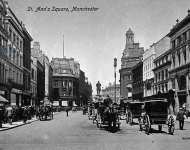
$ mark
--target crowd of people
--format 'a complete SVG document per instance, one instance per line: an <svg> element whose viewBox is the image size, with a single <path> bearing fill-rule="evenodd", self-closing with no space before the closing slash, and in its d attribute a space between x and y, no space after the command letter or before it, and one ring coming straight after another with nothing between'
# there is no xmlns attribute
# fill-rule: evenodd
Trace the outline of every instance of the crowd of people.
<svg viewBox="0 0 190 150"><path fill-rule="evenodd" d="M8 123L12 124L12 122L20 121L24 121L22 122L26 123L26 121L32 119L36 114L36 110L34 106L26 106L22 107L16 106L6 105L0 108L0 126L1 128L3 123Z"/></svg>

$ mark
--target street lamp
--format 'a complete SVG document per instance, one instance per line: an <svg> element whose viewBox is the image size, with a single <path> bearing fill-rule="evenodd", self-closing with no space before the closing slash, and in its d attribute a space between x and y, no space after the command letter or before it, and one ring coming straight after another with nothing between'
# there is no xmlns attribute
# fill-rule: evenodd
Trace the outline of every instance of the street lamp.
<svg viewBox="0 0 190 150"><path fill-rule="evenodd" d="M114 58L114 71L115 83L115 103L116 101L116 72L117 62L117 58Z"/></svg>

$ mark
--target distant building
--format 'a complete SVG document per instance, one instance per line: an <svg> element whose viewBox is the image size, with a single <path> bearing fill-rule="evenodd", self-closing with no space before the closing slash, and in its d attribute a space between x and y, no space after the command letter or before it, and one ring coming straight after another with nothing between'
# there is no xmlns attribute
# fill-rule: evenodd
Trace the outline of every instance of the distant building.
<svg viewBox="0 0 190 150"><path fill-rule="evenodd" d="M31 94L32 92L31 98L32 100L31 101L32 105L36 105L37 97L37 58L36 58L32 56L31 57Z"/></svg>
<svg viewBox="0 0 190 150"><path fill-rule="evenodd" d="M102 89L102 95L103 97L107 97L109 95L110 98L114 101L115 101L115 84L108 83L110 84L106 87ZM116 102L119 103L120 97L120 85L118 84L116 84Z"/></svg>
<svg viewBox="0 0 190 150"><path fill-rule="evenodd" d="M80 64L73 59L75 58L69 58L63 57L65 58L52 58L51 64L53 71L53 75L52 79L53 83L53 101L59 101L59 105L62 106L72 106L75 101L76 104L78 99L79 101L79 82L80 68Z"/></svg>
<svg viewBox="0 0 190 150"><path fill-rule="evenodd" d="M91 83L89 83L88 79L85 75L85 72L81 70L80 70L79 85L79 97L80 97L78 101L75 103L79 106L87 105L90 101L92 97L92 88Z"/></svg>
<svg viewBox="0 0 190 150"><path fill-rule="evenodd" d="M40 48L40 43L38 42L34 42L33 45L31 52L33 58L34 57L37 61L37 97L35 103L36 105L40 105L40 102L44 102L43 101L45 97L45 58L43 53L41 49ZM47 73L46 76L48 76Z"/></svg>
<svg viewBox="0 0 190 150"><path fill-rule="evenodd" d="M143 97L144 87L143 89L144 85L143 87L144 83L143 85L143 63L141 60L139 63L135 65L132 69L132 99L134 100L138 100L142 101Z"/></svg>
<svg viewBox="0 0 190 150"><path fill-rule="evenodd" d="M143 55L143 74L144 90L144 97L152 96L154 92L153 93L154 81L154 74L152 70L153 68L154 70L154 62L153 64L155 57L155 46L156 46L154 42L150 47L150 48L145 51Z"/></svg>
<svg viewBox="0 0 190 150"><path fill-rule="evenodd" d="M121 69L119 70L120 74L120 93L121 97L129 100L132 99L132 71L131 71L134 66L142 59L143 51L144 53L144 48L140 47L139 48L139 43L135 43L134 40L134 34L130 28L129 29L126 33L126 43L125 48L123 52L123 55L121 59Z"/></svg>
<svg viewBox="0 0 190 150"><path fill-rule="evenodd" d="M190 10L188 10L188 14L187 15L184 19L179 22L178 19L176 25L171 29L168 35L171 39L170 41L171 49L171 70L169 71L170 79L170 86L175 92L175 112L178 112L180 107L184 105L186 106L186 109L190 111L190 47L189 43L190 39Z"/></svg>
<svg viewBox="0 0 190 150"><path fill-rule="evenodd" d="M155 50L156 48L156 53L154 61L154 70L153 68L154 75L154 95L158 94L158 92L167 94L169 91L169 71L171 67L171 63L170 44L170 38L167 36L165 36L154 45L156 45Z"/></svg>

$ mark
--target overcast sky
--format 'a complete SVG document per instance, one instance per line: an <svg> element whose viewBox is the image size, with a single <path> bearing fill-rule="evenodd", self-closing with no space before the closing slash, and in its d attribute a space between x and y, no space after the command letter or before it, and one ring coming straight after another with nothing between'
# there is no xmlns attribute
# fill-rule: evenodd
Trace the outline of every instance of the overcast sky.
<svg viewBox="0 0 190 150"><path fill-rule="evenodd" d="M146 49L153 43L157 41L167 34L175 23L177 18L181 20L187 15L187 11L190 7L190 0L8 0L9 5L18 18L22 21L35 41L39 41L42 49L50 59L53 57L63 57L63 33L64 37L65 53L66 57L72 57L80 63L81 68L85 73L91 83L95 94L95 85L99 80L104 88L107 86L109 82L114 82L114 75L113 60L115 56L118 60L117 75L117 82L119 82L119 71L121 64L121 58L123 50L125 46L125 33L128 29L130 27L135 34L135 41L140 43L140 45ZM68 12L64 11L60 12L45 11L41 12L35 12L35 9L40 6L53 8L53 6L61 8L68 8L72 9L73 6L82 7L94 7L99 8L96 12ZM32 7L34 11L27 11L28 7Z"/></svg>

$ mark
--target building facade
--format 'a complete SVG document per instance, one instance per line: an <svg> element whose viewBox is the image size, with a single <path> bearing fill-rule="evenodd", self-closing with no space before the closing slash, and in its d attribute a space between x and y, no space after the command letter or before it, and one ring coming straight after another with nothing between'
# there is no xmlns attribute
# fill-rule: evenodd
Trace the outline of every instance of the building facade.
<svg viewBox="0 0 190 150"><path fill-rule="evenodd" d="M132 69L132 99L134 100L138 100L142 101L143 97L144 90L143 86L144 88L143 84L144 86L143 81L143 63L141 60L139 63L135 65Z"/></svg>
<svg viewBox="0 0 190 150"><path fill-rule="evenodd" d="M31 97L31 101L32 105L37 105L35 103L37 100L37 58L36 58L32 56L31 57L31 93L32 93Z"/></svg>
<svg viewBox="0 0 190 150"><path fill-rule="evenodd" d="M109 95L110 98L114 101L115 101L115 89L116 89L116 104L117 103L121 102L120 101L120 85L118 84L116 84L116 88L115 87L115 86L114 82L113 84L109 83L109 84L106 88L102 89L102 95L103 97L107 97Z"/></svg>
<svg viewBox="0 0 190 150"><path fill-rule="evenodd" d="M180 107L184 105L186 106L186 109L190 111L190 62L190 10L188 10L188 14L187 15L184 19L179 22L178 19L176 25L171 29L168 35L171 39L170 41L171 49L171 70L169 71L170 79L170 86L175 92L175 112L178 112Z"/></svg>
<svg viewBox="0 0 190 150"><path fill-rule="evenodd" d="M3 0L0 0L0 19L1 17L0 24L0 95L8 99L9 99L9 86L8 82L9 70L9 66L11 65L11 61L9 56L9 52L7 48L8 42L8 26L6 22L7 9L6 5Z"/></svg>
<svg viewBox="0 0 190 150"><path fill-rule="evenodd" d="M33 44L31 51L32 59L33 57L36 61L37 67L36 69L37 73L37 79L36 77L37 81L37 96L35 100L35 104L38 105L44 101L45 95L45 60L44 55L41 49L40 48L40 43L35 41Z"/></svg>
<svg viewBox="0 0 190 150"><path fill-rule="evenodd" d="M27 82L28 93L27 94L31 95L30 90L30 43L32 39L31 37L24 26L19 20L11 9L8 5L7 1L0 0L1 18L0 25L1 41L1 55L0 53L1 61L3 63L0 64L1 68L1 75L2 85L1 83L2 88L0 88L1 93L4 97L8 99L11 105L16 105L20 106L26 104L28 100L25 97L25 86ZM28 78L26 82L25 77L26 73Z"/></svg>
<svg viewBox="0 0 190 150"><path fill-rule="evenodd" d="M171 63L170 44L170 38L167 36L164 37L156 43L156 55L154 61L154 66L155 66L153 70L154 74L154 95L158 94L159 92L162 93L168 93L169 91L169 71L171 67Z"/></svg>
<svg viewBox="0 0 190 150"><path fill-rule="evenodd" d="M144 53L144 48L140 47L139 48L139 43L135 43L134 40L134 34L130 28L129 29L126 33L126 43L121 60L121 69L119 70L120 74L120 96L123 98L128 99L132 99L132 71L131 71L134 66L139 62L142 57L143 51Z"/></svg>
<svg viewBox="0 0 190 150"><path fill-rule="evenodd" d="M31 41L33 40L31 36L26 29L24 25L23 25L22 29L24 37L23 40L23 98L22 105L30 105L32 104L31 99L31 97L32 95L30 86L31 82Z"/></svg>
<svg viewBox="0 0 190 150"><path fill-rule="evenodd" d="M92 88L91 83L89 83L88 79L85 75L85 72L81 70L80 70L79 85L79 95L80 99L75 103L79 106L87 105L91 99L92 97Z"/></svg>
<svg viewBox="0 0 190 150"><path fill-rule="evenodd" d="M68 58L64 57L65 58L52 58L51 64L53 71L53 75L52 79L53 83L52 82L53 94L53 101L59 101L59 105L62 106L71 106L79 100L79 84L80 68L80 64L77 62L72 58Z"/></svg>
<svg viewBox="0 0 190 150"><path fill-rule="evenodd" d="M154 74L152 70L154 68L154 64L153 62L155 58L155 42L154 44L150 46L150 48L145 51L143 55L143 74L144 90L144 97L147 97L153 95L153 90L154 78Z"/></svg>

